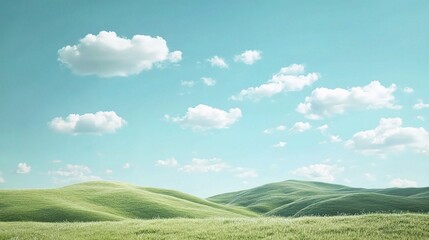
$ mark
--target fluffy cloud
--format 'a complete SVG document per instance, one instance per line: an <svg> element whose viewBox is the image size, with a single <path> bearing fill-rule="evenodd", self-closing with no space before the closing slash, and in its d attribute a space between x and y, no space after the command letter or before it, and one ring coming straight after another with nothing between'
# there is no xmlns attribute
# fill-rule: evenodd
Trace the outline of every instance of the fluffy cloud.
<svg viewBox="0 0 429 240"><path fill-rule="evenodd" d="M181 81L181 86L188 87L189 87L189 88L194 86L195 84L195 82L193 81Z"/></svg>
<svg viewBox="0 0 429 240"><path fill-rule="evenodd" d="M418 101L418 103L416 103L413 107L414 110L420 110L425 108L429 108L429 104L424 103L420 98Z"/></svg>
<svg viewBox="0 0 429 240"><path fill-rule="evenodd" d="M123 165L123 169L129 169L131 167L130 163L126 162L128 163L126 163Z"/></svg>
<svg viewBox="0 0 429 240"><path fill-rule="evenodd" d="M266 134L270 134L274 132L275 131L285 131L287 129L286 126L282 125L280 125L274 128L269 128L264 130L263 133Z"/></svg>
<svg viewBox="0 0 429 240"><path fill-rule="evenodd" d="M216 56L213 57L209 59L206 60L211 63L211 66L213 66L221 68L228 68L228 65L223 58Z"/></svg>
<svg viewBox="0 0 429 240"><path fill-rule="evenodd" d="M174 167L178 165L178 161L173 157L174 158L171 158L163 160L157 160L156 163L157 166L168 167Z"/></svg>
<svg viewBox="0 0 429 240"><path fill-rule="evenodd" d="M232 108L226 111L202 104L200 104L195 107L189 107L187 113L182 117L172 117L166 114L164 117L167 121L171 121L192 129L195 130L224 129L228 128L240 119L242 115L240 108Z"/></svg>
<svg viewBox="0 0 429 240"><path fill-rule="evenodd" d="M325 124L319 127L317 127L317 131L318 130L323 134L324 134L328 131L329 127L327 124Z"/></svg>
<svg viewBox="0 0 429 240"><path fill-rule="evenodd" d="M281 141L276 144L272 146L274 147L277 148L282 148L286 146L287 144L287 142Z"/></svg>
<svg viewBox="0 0 429 240"><path fill-rule="evenodd" d="M88 166L82 165L75 165L69 164L64 168L60 168L59 170L53 171L49 171L48 174L53 176L55 182L60 183L78 182L100 180L100 178L91 174L91 170Z"/></svg>
<svg viewBox="0 0 429 240"><path fill-rule="evenodd" d="M182 53L179 51L169 52L166 41L161 36L154 37L142 35L135 35L130 39L120 37L114 32L101 31L98 35L89 34L82 38L77 45L66 46L58 50L58 60L64 64L75 73L81 75L96 75L102 77L110 77L119 76L123 77L140 73L142 71L151 69L153 65L165 62L179 62L182 58Z"/></svg>
<svg viewBox="0 0 429 240"><path fill-rule="evenodd" d="M92 134L101 135L104 133L114 133L118 129L125 125L126 121L120 117L113 111L99 111L94 114L92 113L87 113L82 115L76 114L70 114L64 119L61 117L57 117L52 120L49 124L52 129L56 131L61 133L65 133L74 135L85 134Z"/></svg>
<svg viewBox="0 0 429 240"><path fill-rule="evenodd" d="M254 178L258 177L258 173L254 170L253 169L249 169L238 167L233 170L235 173L236 171L236 176L240 178L246 179L247 178Z"/></svg>
<svg viewBox="0 0 429 240"><path fill-rule="evenodd" d="M256 87L252 87L245 89L241 90L239 94L231 97L232 100L238 100L240 101L246 99L258 100L265 97L271 97L282 92L301 91L304 87L309 86L320 78L317 73L309 73L306 75L304 75L304 66L297 64L293 64L289 66L282 68L278 73L274 74L272 78L268 82Z"/></svg>
<svg viewBox="0 0 429 240"><path fill-rule="evenodd" d="M188 172L197 172L201 173L212 172L220 172L229 168L231 167L220 159L216 158L208 159L193 158L191 163L189 164L184 165L183 167L179 168L179 171Z"/></svg>
<svg viewBox="0 0 429 240"><path fill-rule="evenodd" d="M30 166L26 163L19 163L16 170L16 173L21 174L26 174L30 172L31 170L31 166Z"/></svg>
<svg viewBox="0 0 429 240"><path fill-rule="evenodd" d="M383 157L386 153L400 151L410 148L417 151L417 152L429 154L429 132L422 128L402 127L402 118L382 118L379 123L379 124L375 129L358 132L354 134L352 138L346 142L346 146L356 150L365 154L375 154Z"/></svg>
<svg viewBox="0 0 429 240"><path fill-rule="evenodd" d="M425 121L426 120L425 117L424 117L420 115L419 114L416 118L421 121Z"/></svg>
<svg viewBox="0 0 429 240"><path fill-rule="evenodd" d="M410 87L405 87L405 89L404 87L402 91L405 93L413 93L414 91L414 89Z"/></svg>
<svg viewBox="0 0 429 240"><path fill-rule="evenodd" d="M305 166L297 169L292 172L292 173L296 175L305 177L309 179L317 181L332 182L335 180L335 175L342 172L345 168L334 165L322 164L312 164L314 165Z"/></svg>
<svg viewBox="0 0 429 240"><path fill-rule="evenodd" d="M291 129L291 131L303 132L308 130L311 129L311 124L307 122L296 122Z"/></svg>
<svg viewBox="0 0 429 240"><path fill-rule="evenodd" d="M385 87L377 81L374 81L363 87L354 87L350 89L337 88L333 89L323 88L315 88L310 96L306 97L304 102L299 104L296 109L300 114L305 114L307 118L314 119L319 119L343 113L350 109L379 109L383 108L400 109L401 107L394 104L395 98L393 94L396 90L396 86L394 83L389 87Z"/></svg>
<svg viewBox="0 0 429 240"><path fill-rule="evenodd" d="M212 78L208 77L202 77L201 79L205 85L211 87L211 86L215 86L216 82L216 80Z"/></svg>
<svg viewBox="0 0 429 240"><path fill-rule="evenodd" d="M257 50L247 50L240 54L235 56L234 59L234 61L239 62L241 62L248 65L252 65L253 64L257 61L261 59L261 51Z"/></svg>
<svg viewBox="0 0 429 240"><path fill-rule="evenodd" d="M417 187L417 183L414 181L406 179L397 178L390 181L389 185L392 187L403 188L413 187Z"/></svg>

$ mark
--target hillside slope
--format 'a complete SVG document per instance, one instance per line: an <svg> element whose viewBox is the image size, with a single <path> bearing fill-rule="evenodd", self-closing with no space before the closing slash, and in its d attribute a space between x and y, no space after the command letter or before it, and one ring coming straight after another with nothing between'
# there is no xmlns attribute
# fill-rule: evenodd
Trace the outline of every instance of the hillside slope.
<svg viewBox="0 0 429 240"><path fill-rule="evenodd" d="M195 218L218 217L234 217L253 216L257 214L238 207L221 205L183 193L176 191L152 188L144 188L126 184L107 182L88 182L57 189L29 190L0 190L0 221L41 221L48 222L71 221L99 221L133 219L172 218L176 217Z"/></svg>
<svg viewBox="0 0 429 240"><path fill-rule="evenodd" d="M223 194L207 198L211 201L232 206L241 206L267 216L294 216L327 215L358 214L376 212L429 212L429 188L406 188L400 189L396 188L386 189L369 189L355 188L339 185L316 182L311 182L291 180L282 182L269 184L247 190Z"/></svg>

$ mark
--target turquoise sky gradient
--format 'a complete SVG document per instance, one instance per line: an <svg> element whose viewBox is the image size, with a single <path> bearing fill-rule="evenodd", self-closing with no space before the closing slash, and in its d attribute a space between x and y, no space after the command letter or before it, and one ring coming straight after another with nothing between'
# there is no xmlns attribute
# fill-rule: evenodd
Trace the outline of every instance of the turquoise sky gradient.
<svg viewBox="0 0 429 240"><path fill-rule="evenodd" d="M253 187L261 184L289 179L317 180L361 187L429 186L429 104L429 47L429 1L422 1L195 1L7 1L0 2L0 117L0 188L56 187L80 181L95 179L122 181L140 185L175 189L205 197L219 193ZM131 39L134 35L159 36L165 40L169 51L182 51L182 60L175 63L165 61L135 75L108 77L77 74L59 59L59 49L75 45L88 34L98 35L102 31L113 31L121 38ZM335 98L338 105L353 104L342 113L331 114L318 120L310 119L295 109L318 88L349 90L353 87L363 87L376 80L384 87L396 86L387 105L375 106L378 98L390 98L382 95L370 100ZM318 73L318 80L296 91L283 92L259 99L232 100L241 90L266 84L282 68L301 63L306 68L302 74ZM66 118L70 114L96 113L100 111L113 111L127 123L113 133L83 134L74 135L55 131L49 124L56 117ZM198 130L177 120L199 104L226 111L239 108L242 116L224 128ZM388 119L388 133L371 132L358 147L354 135L360 132L375 129L382 118ZM234 60L235 56L247 50L260 51L261 58L250 65ZM229 68L213 67L208 60L216 55L223 58ZM311 128L302 132L293 127L296 122L309 123ZM161 166L159 161L175 158L178 163L173 166ZM215 79L215 86L206 86L202 80L203 76ZM285 130L266 133L280 125L285 125ZM195 82L192 87L182 86L182 80ZM317 128L326 124L330 127L326 132ZM273 147L280 142L288 143L281 147ZM205 166L194 165L199 161ZM400 127L397 117L403 121ZM339 137L334 143L332 136ZM403 91L408 87L414 91Z"/></svg>

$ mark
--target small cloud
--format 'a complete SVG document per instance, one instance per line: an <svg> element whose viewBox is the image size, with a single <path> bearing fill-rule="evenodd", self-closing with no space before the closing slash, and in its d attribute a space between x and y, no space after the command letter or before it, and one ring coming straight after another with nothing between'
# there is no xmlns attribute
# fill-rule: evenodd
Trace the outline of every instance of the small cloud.
<svg viewBox="0 0 429 240"><path fill-rule="evenodd" d="M376 176L373 174L369 173L365 173L364 176L366 180L371 181L375 181L376 180Z"/></svg>
<svg viewBox="0 0 429 240"><path fill-rule="evenodd" d="M114 31L102 31L96 35L89 34L82 38L77 45L66 46L58 50L58 60L75 73L81 75L94 75L102 77L124 77L138 74L143 71L152 69L153 65L168 62L176 63L182 59L182 52L178 51L170 52L168 48L167 43L162 37L154 37L142 35L135 35L130 39L119 37Z"/></svg>
<svg viewBox="0 0 429 240"><path fill-rule="evenodd" d="M414 92L414 89L410 87L405 87L404 89L403 87L403 92L406 93L408 93L409 94Z"/></svg>
<svg viewBox="0 0 429 240"><path fill-rule="evenodd" d="M275 131L285 131L287 129L286 126L282 125L280 125L274 128L270 128L263 130L263 133L266 134L270 134L274 132Z"/></svg>
<svg viewBox="0 0 429 240"><path fill-rule="evenodd" d="M307 122L296 122L292 128L291 127L291 131L303 132L308 130L311 129L311 124Z"/></svg>
<svg viewBox="0 0 429 240"><path fill-rule="evenodd" d="M183 81L182 79L181 84L181 86L188 87L190 88L194 86L195 84L195 82L193 81Z"/></svg>
<svg viewBox="0 0 429 240"><path fill-rule="evenodd" d="M235 62L241 62L248 65L252 65L253 64L257 61L261 59L261 56L262 52L258 50L247 50L240 54L235 56L234 59Z"/></svg>
<svg viewBox="0 0 429 240"><path fill-rule="evenodd" d="M174 158L171 158L163 160L157 160L156 163L157 166L168 167L174 167L178 165L178 161L173 157Z"/></svg>
<svg viewBox="0 0 429 240"><path fill-rule="evenodd" d="M414 110L419 110L427 108L429 108L429 104L424 103L423 100L419 99L418 102L419 103L416 103L413 107Z"/></svg>
<svg viewBox="0 0 429 240"><path fill-rule="evenodd" d="M412 180L397 178L390 181L389 186L394 187L400 188L417 187L417 182L416 182Z"/></svg>
<svg viewBox="0 0 429 240"><path fill-rule="evenodd" d="M216 56L213 57L209 59L206 60L211 63L211 66L213 66L221 68L228 68L228 65L223 58Z"/></svg>
<svg viewBox="0 0 429 240"><path fill-rule="evenodd" d="M128 162L124 164L122 168L125 169L129 169L131 167L130 162L129 164Z"/></svg>
<svg viewBox="0 0 429 240"><path fill-rule="evenodd" d="M5 183L5 179L4 178L0 176L0 184L3 183Z"/></svg>
<svg viewBox="0 0 429 240"><path fill-rule="evenodd" d="M55 182L60 183L80 182L85 181L89 181L100 180L100 178L91 174L91 170L88 166L82 165L75 165L69 164L64 168L60 168L59 170L53 171L49 171L48 174L53 176Z"/></svg>
<svg viewBox="0 0 429 240"><path fill-rule="evenodd" d="M335 135L330 135L330 141L333 143L338 143L344 141L339 137L341 136Z"/></svg>
<svg viewBox="0 0 429 240"><path fill-rule="evenodd" d="M17 167L16 173L21 174L26 174L30 172L31 170L31 166L30 166L26 163L19 163Z"/></svg>
<svg viewBox="0 0 429 240"><path fill-rule="evenodd" d="M309 179L317 181L332 182L335 180L335 175L339 173L343 172L344 168L335 165L323 164L312 164L314 165L305 166L297 169L292 172L292 173L296 175L305 177Z"/></svg>
<svg viewBox="0 0 429 240"><path fill-rule="evenodd" d="M202 77L201 79L205 85L211 87L216 85L216 80L212 78L208 77Z"/></svg>
<svg viewBox="0 0 429 240"><path fill-rule="evenodd" d="M277 148L282 148L286 146L287 144L287 142L281 141L276 144L272 146L274 147Z"/></svg>
<svg viewBox="0 0 429 240"><path fill-rule="evenodd" d="M82 115L76 114L70 114L64 119L61 117L57 117L49 122L49 126L55 131L61 133L72 134L70 135L90 134L101 135L105 133L114 133L118 129L122 127L127 123L124 119L120 117L113 111L99 111L94 114L92 113L87 113Z"/></svg>
<svg viewBox="0 0 429 240"><path fill-rule="evenodd" d="M421 121L425 121L426 120L425 117L424 117L420 115L419 114L416 118Z"/></svg>
<svg viewBox="0 0 429 240"><path fill-rule="evenodd" d="M189 107L187 113L182 117L172 117L169 115L164 115L164 119L172 122L177 123L186 128L190 128L197 131L203 131L213 129L224 129L228 128L240 119L242 115L240 108L232 108L226 111L202 104L200 104L195 107Z"/></svg>
<svg viewBox="0 0 429 240"><path fill-rule="evenodd" d="M58 164L62 162L61 160L55 159L56 160L52 160L51 163L56 164Z"/></svg>
<svg viewBox="0 0 429 240"><path fill-rule="evenodd" d="M222 159L217 158L205 159L197 158L193 158L191 163L189 164L184 165L183 167L179 168L179 171L188 172L206 173L207 172L220 172L228 169L230 166L224 162L223 161Z"/></svg>
<svg viewBox="0 0 429 240"><path fill-rule="evenodd" d="M105 172L107 174L111 174L114 172L110 169L106 169Z"/></svg>
<svg viewBox="0 0 429 240"><path fill-rule="evenodd" d="M329 128L330 127L326 124L323 125L319 127L317 127L317 131L318 130L323 134L325 134Z"/></svg>
<svg viewBox="0 0 429 240"><path fill-rule="evenodd" d="M234 169L234 172L236 172L236 176L240 178L246 179L249 178L254 178L258 177L258 173L255 170L251 169L247 169L239 167L238 167Z"/></svg>

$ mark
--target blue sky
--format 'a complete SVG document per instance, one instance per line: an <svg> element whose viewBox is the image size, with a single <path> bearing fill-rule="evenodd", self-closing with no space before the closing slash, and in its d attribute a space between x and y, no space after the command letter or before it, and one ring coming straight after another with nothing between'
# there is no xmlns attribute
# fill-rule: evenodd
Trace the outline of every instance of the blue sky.
<svg viewBox="0 0 429 240"><path fill-rule="evenodd" d="M244 1L72 1L1 1L0 6L0 23L2 34L0 41L0 188L29 188L56 187L88 180L113 180L141 185L174 189L205 197L215 194L248 188L271 182L293 179L321 181L368 188L429 186L429 150L429 86L427 77L429 72L429 1L383 1L374 1Z"/></svg>

